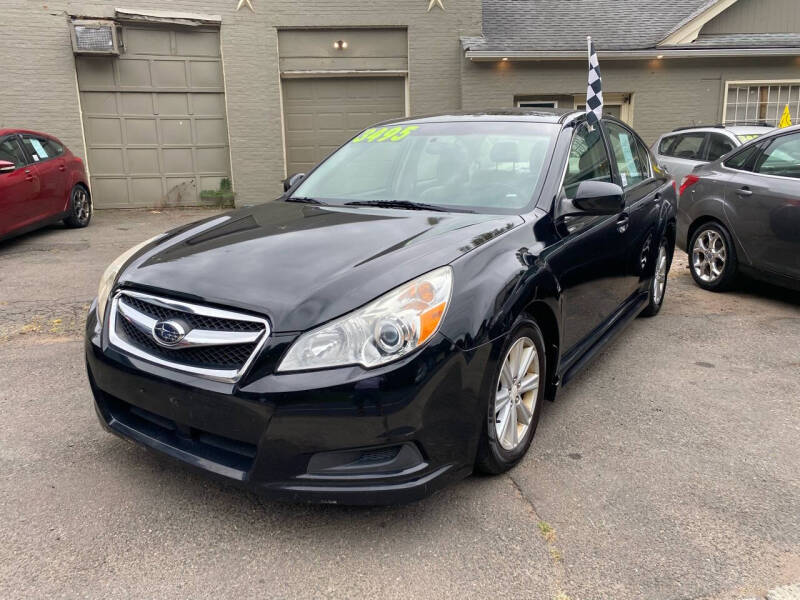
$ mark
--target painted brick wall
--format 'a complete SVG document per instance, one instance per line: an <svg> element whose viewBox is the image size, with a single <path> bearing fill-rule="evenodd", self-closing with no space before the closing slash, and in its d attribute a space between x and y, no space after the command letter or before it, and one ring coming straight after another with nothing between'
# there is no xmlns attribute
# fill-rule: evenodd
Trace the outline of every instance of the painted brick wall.
<svg viewBox="0 0 800 600"><path fill-rule="evenodd" d="M306 2L283 0L251 0L256 10L255 14L245 7L236 13L237 0L129 0L123 3L115 1L5 0L0 28L0 55L7 61L3 68L3 93L0 97L0 125L41 129L60 137L76 154L84 155L73 57L68 26L68 16L113 17L115 6L144 10L168 10L222 15L221 39L226 83L229 133L231 138L232 174L239 204L253 204L274 198L279 192L284 170L277 41L277 28L290 26L319 27L356 26L407 26L409 34L410 111L417 114L459 109L461 102L461 60L459 36L480 34L481 0L443 0L447 11L435 7L428 13L428 0L310 0Z"/></svg>
<svg viewBox="0 0 800 600"><path fill-rule="evenodd" d="M601 61L604 93L633 93L634 116L632 125L649 144L662 133L676 127L697 124L721 123L725 81L746 80L800 79L800 59L790 58L683 59L643 61ZM514 107L514 96L560 94L585 94L588 68L583 61L537 62L463 62L462 68L463 102L465 110L489 107Z"/></svg>

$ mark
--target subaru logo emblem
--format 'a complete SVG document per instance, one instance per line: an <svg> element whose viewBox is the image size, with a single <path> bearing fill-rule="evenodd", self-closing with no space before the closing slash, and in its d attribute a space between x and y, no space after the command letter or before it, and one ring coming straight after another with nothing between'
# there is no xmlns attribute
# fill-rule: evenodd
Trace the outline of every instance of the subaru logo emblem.
<svg viewBox="0 0 800 600"><path fill-rule="evenodd" d="M178 344L185 336L187 332L183 325L180 322L172 320L162 320L157 322L153 328L153 338L160 345L169 347Z"/></svg>

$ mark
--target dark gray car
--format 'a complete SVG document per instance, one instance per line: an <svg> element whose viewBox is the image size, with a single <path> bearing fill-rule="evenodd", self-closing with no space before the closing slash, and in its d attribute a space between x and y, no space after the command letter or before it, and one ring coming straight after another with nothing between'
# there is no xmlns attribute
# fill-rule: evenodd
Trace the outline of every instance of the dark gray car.
<svg viewBox="0 0 800 600"><path fill-rule="evenodd" d="M741 272L785 286L800 289L800 125L764 135L715 161L698 167L681 182L677 214L677 245L689 254L692 275L699 286L707 290L722 291L730 287L737 273Z"/></svg>

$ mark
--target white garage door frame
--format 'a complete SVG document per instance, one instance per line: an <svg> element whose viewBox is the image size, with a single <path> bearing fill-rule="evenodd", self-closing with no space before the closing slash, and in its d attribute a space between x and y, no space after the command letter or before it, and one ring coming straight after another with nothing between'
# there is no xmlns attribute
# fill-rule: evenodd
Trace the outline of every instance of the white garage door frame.
<svg viewBox="0 0 800 600"><path fill-rule="evenodd" d="M405 117L410 117L410 81L408 69L386 70L375 70L322 70L284 71L280 72L279 87L282 144L283 148L284 177L288 177L288 149L286 135L284 101L284 80L299 79L342 78L350 78L361 77L370 78L379 77L404 78L404 111Z"/></svg>

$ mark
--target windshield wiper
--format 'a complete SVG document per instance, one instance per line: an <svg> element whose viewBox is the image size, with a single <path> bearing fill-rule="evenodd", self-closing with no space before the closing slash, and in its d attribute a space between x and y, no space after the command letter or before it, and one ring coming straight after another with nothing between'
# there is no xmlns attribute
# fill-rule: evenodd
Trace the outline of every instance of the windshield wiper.
<svg viewBox="0 0 800 600"><path fill-rule="evenodd" d="M312 204L320 205L327 204L317 199L307 197L297 197L293 196L286 199L287 202L292 202Z"/></svg>
<svg viewBox="0 0 800 600"><path fill-rule="evenodd" d="M350 206L372 206L386 208L395 208L409 210L426 210L442 212L475 212L470 210L465 209L449 208L437 205L413 202L402 200L367 200L363 201L355 201L347 202L343 205Z"/></svg>

